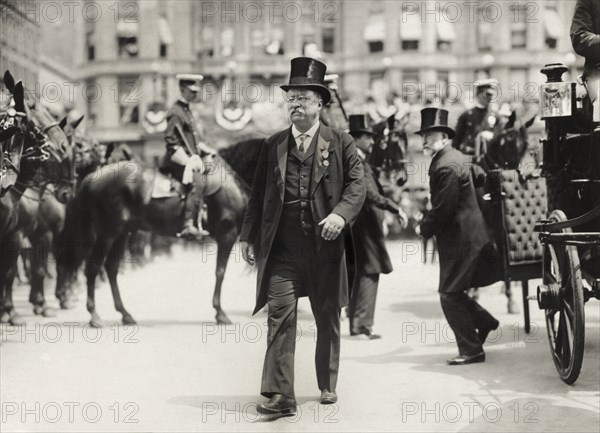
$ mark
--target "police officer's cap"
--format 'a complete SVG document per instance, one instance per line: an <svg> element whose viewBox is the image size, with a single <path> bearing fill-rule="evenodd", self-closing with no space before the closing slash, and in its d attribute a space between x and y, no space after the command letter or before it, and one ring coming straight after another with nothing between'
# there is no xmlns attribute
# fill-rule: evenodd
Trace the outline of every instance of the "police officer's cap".
<svg viewBox="0 0 600 433"><path fill-rule="evenodd" d="M200 91L200 87L198 83L203 80L203 76L199 74L177 74L176 78L181 86L186 86L189 90L197 92Z"/></svg>
<svg viewBox="0 0 600 433"><path fill-rule="evenodd" d="M491 91L493 92L499 85L499 81L493 78L489 78L491 79L485 79L479 80L475 83L476 93L486 92Z"/></svg>

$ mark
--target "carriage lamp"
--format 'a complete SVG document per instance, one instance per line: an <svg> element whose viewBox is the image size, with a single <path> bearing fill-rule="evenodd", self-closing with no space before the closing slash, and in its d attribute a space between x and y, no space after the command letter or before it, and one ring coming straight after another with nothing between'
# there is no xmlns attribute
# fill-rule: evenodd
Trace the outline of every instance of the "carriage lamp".
<svg viewBox="0 0 600 433"><path fill-rule="evenodd" d="M562 75L569 70L567 67L560 63L547 64L540 72L547 76L547 81L540 86L541 102L541 116L543 120L564 119L571 117L575 113L576 95L575 89L576 83L562 81Z"/></svg>

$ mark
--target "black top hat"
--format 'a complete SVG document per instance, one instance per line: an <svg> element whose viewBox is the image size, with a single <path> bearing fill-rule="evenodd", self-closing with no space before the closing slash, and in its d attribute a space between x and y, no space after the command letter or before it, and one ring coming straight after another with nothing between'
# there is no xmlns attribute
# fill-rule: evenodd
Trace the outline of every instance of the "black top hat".
<svg viewBox="0 0 600 433"><path fill-rule="evenodd" d="M353 115L350 115L348 120L349 122L349 133L354 136L355 135L359 135L363 133L371 134L372 136L373 132L368 117L364 114L357 114Z"/></svg>
<svg viewBox="0 0 600 433"><path fill-rule="evenodd" d="M326 86L324 81L326 69L326 65L314 59L306 57L298 57L291 60L291 70L289 84L280 86L282 90L287 91L293 88L298 88L312 90L318 93L322 96L324 105L330 101L331 97L330 91Z"/></svg>
<svg viewBox="0 0 600 433"><path fill-rule="evenodd" d="M434 131L439 131L447 133L450 139L454 137L455 133L453 129L448 126L448 111L442 108L428 107L421 110L421 129L415 133L422 135L427 132Z"/></svg>

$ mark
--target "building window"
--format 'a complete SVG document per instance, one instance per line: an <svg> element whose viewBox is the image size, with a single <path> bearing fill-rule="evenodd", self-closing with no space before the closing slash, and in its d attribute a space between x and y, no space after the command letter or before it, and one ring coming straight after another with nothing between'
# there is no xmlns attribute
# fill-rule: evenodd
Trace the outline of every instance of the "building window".
<svg viewBox="0 0 600 433"><path fill-rule="evenodd" d="M119 19L117 23L117 33L118 55L123 58L133 57L137 57L138 53L139 19L138 13L139 9L139 5L134 1L127 1L127 2L119 4Z"/></svg>
<svg viewBox="0 0 600 433"><path fill-rule="evenodd" d="M169 45L173 44L173 38L169 23L166 16L160 16L158 20L158 29L160 45L159 46L159 56L162 58L167 58Z"/></svg>
<svg viewBox="0 0 600 433"><path fill-rule="evenodd" d="M417 3L413 2L403 3L402 8L402 12L399 19L399 30L402 50L408 51L419 50L419 42L422 36L422 26L421 17Z"/></svg>
<svg viewBox="0 0 600 433"><path fill-rule="evenodd" d="M491 51L492 45L492 36L493 28L492 24L484 15L484 7L479 7L477 17L478 17L477 28L477 37L478 51L483 52L487 51Z"/></svg>
<svg viewBox="0 0 600 433"><path fill-rule="evenodd" d="M139 77L119 77L117 90L118 94L119 114L119 124L122 126L135 125L139 124L139 99L140 95L139 82Z"/></svg>
<svg viewBox="0 0 600 433"><path fill-rule="evenodd" d="M335 49L335 28L331 27L324 27L322 30L322 48L323 52L328 53L334 53Z"/></svg>
<svg viewBox="0 0 600 433"><path fill-rule="evenodd" d="M85 41L86 57L88 61L93 61L95 58L95 23L91 22L86 22L86 37Z"/></svg>
<svg viewBox="0 0 600 433"><path fill-rule="evenodd" d="M456 36L453 24L446 20L442 19L436 22L437 46L438 51L443 52L448 52L451 50L453 41L456 39Z"/></svg>
<svg viewBox="0 0 600 433"><path fill-rule="evenodd" d="M368 17L367 24L364 30L363 37L368 44L369 52L372 53L384 51L385 27L384 13L373 13Z"/></svg>
<svg viewBox="0 0 600 433"><path fill-rule="evenodd" d="M558 44L558 40L561 34L561 30L563 26L559 16L557 6L555 2L546 2L545 6L543 18L544 18L545 44L548 49L556 49Z"/></svg>
<svg viewBox="0 0 600 433"><path fill-rule="evenodd" d="M167 58L168 52L168 46L167 44L161 43L160 46L160 57L163 58Z"/></svg>
<svg viewBox="0 0 600 433"><path fill-rule="evenodd" d="M511 49L517 49L526 48L527 44L527 25L525 21L525 17L527 17L527 5L511 5L512 16L510 29L511 41Z"/></svg>

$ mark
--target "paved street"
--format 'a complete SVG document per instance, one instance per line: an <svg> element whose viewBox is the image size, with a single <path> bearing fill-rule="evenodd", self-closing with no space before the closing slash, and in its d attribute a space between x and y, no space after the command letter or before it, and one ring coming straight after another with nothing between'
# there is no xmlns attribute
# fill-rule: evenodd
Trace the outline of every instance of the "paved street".
<svg viewBox="0 0 600 433"><path fill-rule="evenodd" d="M215 256L212 244L199 249L176 248L172 258L159 258L142 269L127 268L120 279L122 298L139 327L119 327L120 316L114 309L108 283L100 283L96 295L97 307L105 326L100 330L89 328L83 289L76 309L58 312L57 318L37 318L30 312L25 285L16 288L16 307L29 323L24 328L2 327L1 376L2 431L359 431L542 431L546 432L597 431L600 422L599 301L591 300L586 307L586 349L582 375L573 387L560 382L550 356L542 313L532 301L533 333L524 335L521 315L506 315L506 302L498 284L482 290L480 302L502 321L500 330L489 337L486 363L462 367L448 367L444 361L457 352L453 337L443 318L436 291L438 266L422 264L419 243L394 241L388 244L396 272L381 278L375 328L384 338L372 342L348 336L347 320L343 321L342 354L338 390L339 404L320 406L314 366L314 324L307 299L300 302L299 335L296 353L296 392L300 406L297 417L272 420L260 417L255 410L266 341L266 314L252 315L255 274L242 263L239 252L232 257L223 288L223 306L235 325L216 327L211 305ZM47 283L47 298L55 306L52 280ZM514 289L521 304L520 287Z"/></svg>

